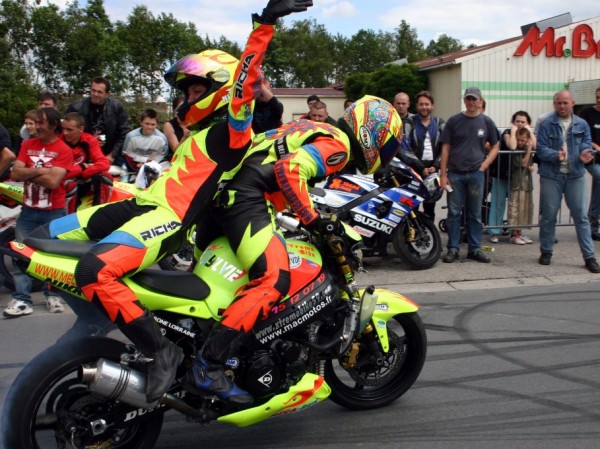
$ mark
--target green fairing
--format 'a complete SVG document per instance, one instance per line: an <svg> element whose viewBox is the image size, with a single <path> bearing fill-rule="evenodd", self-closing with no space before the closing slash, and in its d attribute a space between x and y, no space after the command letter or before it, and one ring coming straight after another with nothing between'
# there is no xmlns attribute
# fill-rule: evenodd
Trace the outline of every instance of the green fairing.
<svg viewBox="0 0 600 449"><path fill-rule="evenodd" d="M208 246L207 250L203 253L193 272L210 286L210 295L202 301L198 301L172 296L167 296L163 293L151 290L137 283L132 278L123 278L123 282L129 287L140 300L145 307L152 311L159 310L206 319L220 320L220 313L229 306L237 291L248 282L248 277L230 247L225 237L219 237ZM29 274L36 278L49 283L80 298L85 299L81 292L74 284L73 275L78 259L64 256L50 255L40 251L36 251L27 270ZM291 255L321 266L322 262L321 256L315 246L306 242L294 240L288 242L288 249ZM69 279L69 283L65 284L64 279ZM59 271L51 267L60 267Z"/></svg>
<svg viewBox="0 0 600 449"><path fill-rule="evenodd" d="M378 301L372 317L372 322L379 338L381 346L384 352L389 352L389 342L386 323L395 315L416 312L419 308L414 302L400 294L386 289L376 289L374 294L378 295Z"/></svg>
<svg viewBox="0 0 600 449"><path fill-rule="evenodd" d="M11 182L0 182L0 194L20 204L24 203L23 202L24 192L24 186L22 182L17 183Z"/></svg>
<svg viewBox="0 0 600 449"><path fill-rule="evenodd" d="M80 289L75 285L74 276L75 267L79 259L64 256L48 255L42 252L36 251L33 256L27 268L27 273L33 278L38 279L72 295L85 299Z"/></svg>
<svg viewBox="0 0 600 449"><path fill-rule="evenodd" d="M294 385L285 393L280 394L274 397L265 404L220 417L218 421L232 424L242 427L252 425L276 415L285 415L302 411L320 402L328 397L331 393L331 389L321 376L311 373L306 373L298 383Z"/></svg>

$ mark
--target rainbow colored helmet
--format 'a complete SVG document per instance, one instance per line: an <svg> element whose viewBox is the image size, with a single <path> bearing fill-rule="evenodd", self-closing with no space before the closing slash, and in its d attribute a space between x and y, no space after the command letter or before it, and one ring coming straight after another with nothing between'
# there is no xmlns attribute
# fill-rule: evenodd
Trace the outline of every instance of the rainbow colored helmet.
<svg viewBox="0 0 600 449"><path fill-rule="evenodd" d="M374 96L364 96L346 109L343 115L338 121L340 128L350 135L352 143L351 147L356 167L364 174L371 174L388 164L397 153L402 135L402 121L396 110L389 102Z"/></svg>
<svg viewBox="0 0 600 449"><path fill-rule="evenodd" d="M177 115L185 126L191 127L204 121L222 108L226 107L230 99L229 92L233 82L235 71L239 62L236 58L220 50L207 50L200 53L188 55L180 59L168 69L164 76L165 81L172 87L181 90L186 98L177 110ZM194 84L202 84L207 88L205 93L190 103L188 99L188 87Z"/></svg>

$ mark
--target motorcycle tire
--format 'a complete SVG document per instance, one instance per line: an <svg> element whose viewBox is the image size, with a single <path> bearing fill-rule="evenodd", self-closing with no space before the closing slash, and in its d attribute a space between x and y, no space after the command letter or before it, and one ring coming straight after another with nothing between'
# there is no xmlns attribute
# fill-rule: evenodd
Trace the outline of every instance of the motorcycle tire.
<svg viewBox="0 0 600 449"><path fill-rule="evenodd" d="M439 230L443 232L447 232L447 219L440 219L438 223Z"/></svg>
<svg viewBox="0 0 600 449"><path fill-rule="evenodd" d="M13 274L16 272L21 270L15 265L13 258L7 255L3 254L0 257L0 276L2 281L2 285L10 291L14 291L15 287ZM15 228L11 226L11 227L5 229L0 235L0 247L7 247L10 242L15 240ZM40 291L44 285L42 281L32 278L32 292Z"/></svg>
<svg viewBox="0 0 600 449"><path fill-rule="evenodd" d="M99 447L115 449L152 449L159 437L163 420L163 412L148 413L144 421L134 420L123 423L111 422L112 410L118 415L114 402L93 395L78 379L78 371L82 364L91 363L102 357L117 362L125 348L124 343L105 338L89 337L52 346L38 355L25 366L9 389L4 405L1 421L3 431L2 440L5 448L36 449L63 447ZM105 421L104 431L91 435L89 428L90 420ZM75 438L75 445L71 446L70 437Z"/></svg>
<svg viewBox="0 0 600 449"><path fill-rule="evenodd" d="M404 220L394 231L392 235L392 242L397 255L405 265L413 269L420 270L431 268L437 262L441 255L442 249L442 242L441 237L433 222L421 214L417 214L416 219L418 222L416 227L417 233L414 241L409 241L408 237L411 225L408 220Z"/></svg>
<svg viewBox="0 0 600 449"><path fill-rule="evenodd" d="M340 360L329 360L325 366L325 380L332 390L330 398L339 405L352 410L365 410L378 408L387 405L400 397L411 387L418 377L422 369L426 357L427 347L427 340L424 326L418 312L404 314L398 314L388 321L387 325L390 345L389 351L382 356L369 353L369 348L373 346L369 340L374 333L367 334L363 333L359 340L360 348L355 367L350 369L345 369L342 365Z"/></svg>

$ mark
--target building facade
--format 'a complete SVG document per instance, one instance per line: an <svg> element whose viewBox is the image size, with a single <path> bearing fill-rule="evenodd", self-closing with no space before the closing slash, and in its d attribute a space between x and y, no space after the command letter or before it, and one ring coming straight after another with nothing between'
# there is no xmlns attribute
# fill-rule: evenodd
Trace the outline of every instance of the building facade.
<svg viewBox="0 0 600 449"><path fill-rule="evenodd" d="M308 109L306 101L310 95L318 95L321 101L327 105L327 110L330 116L335 119L339 118L343 112L343 106L345 98L344 91L340 88L326 87L328 88L272 88L272 92L284 106L284 110L282 119L283 123L298 119L302 115L307 113Z"/></svg>
<svg viewBox="0 0 600 449"><path fill-rule="evenodd" d="M552 110L552 97L555 92L566 88L573 92L577 110L586 105L595 104L595 91L600 85L600 16L588 20L557 27L529 26L522 36L421 61L416 63L429 77L431 91L436 101L435 114L447 119L451 115L464 109L462 95L467 86L479 86L487 102L486 112L500 128L509 126L512 114L519 110L526 110L534 121L537 116Z"/></svg>

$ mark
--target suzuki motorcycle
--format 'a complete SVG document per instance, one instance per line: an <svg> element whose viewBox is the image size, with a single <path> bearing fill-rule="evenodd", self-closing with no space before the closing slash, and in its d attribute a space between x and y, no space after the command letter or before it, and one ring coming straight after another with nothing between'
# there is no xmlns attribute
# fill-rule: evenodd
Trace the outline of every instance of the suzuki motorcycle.
<svg viewBox="0 0 600 449"><path fill-rule="evenodd" d="M353 274L361 267L360 236L347 225L343 236L312 235L298 226L298 221L288 216L278 216L278 224L286 229L300 232L301 238L287 240L291 272L290 293L257 322L252 332L253 337L227 362L227 371L239 386L252 394L255 402L248 409L235 409L220 401L216 396L193 394L185 390L177 380L159 401L148 405L145 396L147 359L133 346L107 337L85 337L49 347L26 365L8 391L2 416L3 442L6 448L28 449L54 447L151 449L160 435L164 412L173 409L195 423L221 422L245 427L273 417L302 411L328 398L348 409L365 410L386 405L399 398L413 385L420 373L426 356L426 334L415 303L402 295L370 286L362 290L357 285ZM196 355L211 329L248 279L225 238L221 236L211 243L191 272L146 270L123 280L136 294L142 305L152 311L165 336L183 349L186 357L178 369L178 380L194 364ZM11 243L11 255L19 258L29 274L77 297L83 297L74 282L73 270L86 244L82 242L27 239L25 244Z"/></svg>
<svg viewBox="0 0 600 449"><path fill-rule="evenodd" d="M328 178L323 188L313 188L309 194L315 206L322 213L332 213L352 226L363 238L365 245L365 255L376 255L387 256L387 246L391 240L396 254L404 264L411 268L420 270L432 267L440 257L442 249L441 237L433 222L418 209L425 200L435 202L444 194L439 185L439 174L435 173L424 179L412 169L395 158L384 171L380 173L376 180L364 176L347 174L337 174Z"/></svg>

